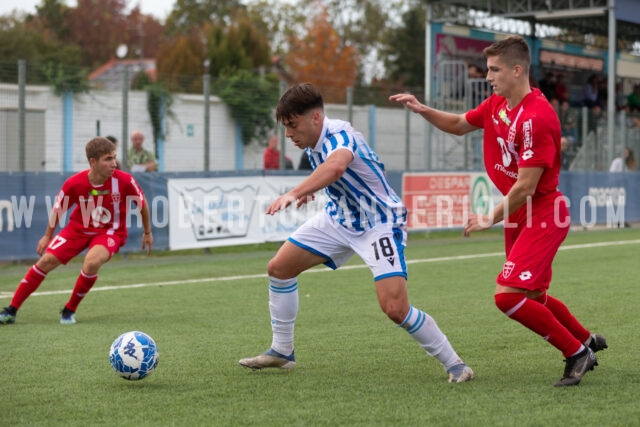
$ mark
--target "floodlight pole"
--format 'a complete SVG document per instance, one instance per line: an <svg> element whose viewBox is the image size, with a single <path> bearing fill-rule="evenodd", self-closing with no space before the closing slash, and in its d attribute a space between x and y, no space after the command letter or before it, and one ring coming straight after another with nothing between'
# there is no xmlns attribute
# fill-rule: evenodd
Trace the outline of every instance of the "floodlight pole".
<svg viewBox="0 0 640 427"><path fill-rule="evenodd" d="M607 106L607 137L608 141L607 158L607 163L602 166L604 170L608 170L608 166L614 158L615 136L616 138L615 117L616 112L615 97L615 86L617 74L616 51L617 40L616 33L615 0L609 0L608 21L608 55Z"/></svg>

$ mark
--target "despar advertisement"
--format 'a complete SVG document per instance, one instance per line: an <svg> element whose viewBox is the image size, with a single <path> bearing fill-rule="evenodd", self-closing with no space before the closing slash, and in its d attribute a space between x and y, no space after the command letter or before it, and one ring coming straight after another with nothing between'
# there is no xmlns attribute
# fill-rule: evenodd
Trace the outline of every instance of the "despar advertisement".
<svg viewBox="0 0 640 427"><path fill-rule="evenodd" d="M169 213L169 247L173 250L179 249L261 243L271 241L283 241L305 221L323 209L327 198L322 191L315 194L313 200L299 208L295 208L295 201L286 209L273 215L265 214L266 209L275 199L289 191L301 182L307 176L295 176L272 176L216 178L172 179L167 181Z"/></svg>
<svg viewBox="0 0 640 427"><path fill-rule="evenodd" d="M502 201L502 196L485 173L409 173L403 174L403 199L408 211L408 229L413 230L453 228L461 228L470 213L487 214L498 204Z"/></svg>

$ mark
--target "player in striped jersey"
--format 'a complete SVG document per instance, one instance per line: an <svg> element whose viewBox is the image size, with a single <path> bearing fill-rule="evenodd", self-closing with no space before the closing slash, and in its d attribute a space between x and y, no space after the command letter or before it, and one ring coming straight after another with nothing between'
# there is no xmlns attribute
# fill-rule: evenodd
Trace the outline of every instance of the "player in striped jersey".
<svg viewBox="0 0 640 427"><path fill-rule="evenodd" d="M126 243L128 211L132 202L139 208L144 228L144 234L142 238L142 249L150 253L153 243L149 210L141 188L131 175L116 168L115 146L107 138L95 137L87 143L85 149L90 168L73 175L66 180L56 198L45 233L38 243L36 250L41 257L29 270L20 283L15 292L10 305L0 312L0 324L11 324L15 322L17 311L23 303L40 285L48 273L60 265L66 264L73 258L88 248L81 270L70 298L62 310L60 324L76 324L75 310L97 280L99 269ZM64 212L76 205L70 214L68 222L60 232L54 236L54 232Z"/></svg>
<svg viewBox="0 0 640 427"><path fill-rule="evenodd" d="M336 270L356 253L363 259L372 272L379 303L386 315L395 323L406 330L428 354L434 356L449 374L449 382L465 382L473 379L473 371L461 360L435 322L429 315L409 303L406 284L407 272L404 250L406 243L406 209L386 179L383 165L360 133L354 130L349 123L339 120L331 120L325 116L322 96L313 85L307 83L292 86L282 96L276 108L276 119L285 126L286 134L298 148L306 150L313 168L311 175L293 189L277 198L265 211L271 215L292 205L299 207L313 199L314 193L323 189L329 200L324 210L298 228L282 246L268 265L269 287L269 303L273 336L271 347L264 354L239 360L240 365L252 369L273 368L290 369L295 366L294 345L294 324L298 310L298 275L315 265L324 264Z"/></svg>

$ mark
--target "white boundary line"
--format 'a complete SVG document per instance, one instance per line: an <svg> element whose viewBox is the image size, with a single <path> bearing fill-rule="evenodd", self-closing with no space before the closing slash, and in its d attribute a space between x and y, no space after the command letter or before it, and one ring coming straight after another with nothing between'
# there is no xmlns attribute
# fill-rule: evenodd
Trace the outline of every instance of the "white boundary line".
<svg viewBox="0 0 640 427"><path fill-rule="evenodd" d="M268 274L255 274L251 275L230 276L222 277L160 282L150 283L142 283L126 285L94 287L91 292L141 288L155 286L166 286L215 282L221 282L250 279L262 278L266 278ZM475 254L433 258L413 260L407 260L407 264L442 262L483 258L500 256L504 256L504 252L491 252L493 253ZM566 250L587 249L601 247L617 246L635 244L640 244L640 239L635 240L615 241L562 246L558 249L561 251ZM52 295L69 294L72 290L60 290L54 291L35 292L30 296L43 296ZM344 270L368 268L366 265L351 265L340 267L340 270ZM304 273L316 273L333 271L325 268L311 269ZM0 298L12 298L13 292L0 292Z"/></svg>

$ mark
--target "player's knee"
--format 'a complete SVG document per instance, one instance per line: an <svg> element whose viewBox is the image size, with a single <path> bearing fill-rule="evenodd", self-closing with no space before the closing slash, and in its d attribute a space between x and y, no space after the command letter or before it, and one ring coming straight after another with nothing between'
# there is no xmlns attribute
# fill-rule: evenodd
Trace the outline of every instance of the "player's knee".
<svg viewBox="0 0 640 427"><path fill-rule="evenodd" d="M519 293L511 293L507 292L505 293L498 293L494 295L495 306L504 313L508 315L515 308L526 300L526 295Z"/></svg>
<svg viewBox="0 0 640 427"><path fill-rule="evenodd" d="M400 304L392 302L387 302L389 303L381 304L382 311L387 315L389 319L393 321L394 323L399 324L403 322L407 314L408 310Z"/></svg>
<svg viewBox="0 0 640 427"><path fill-rule="evenodd" d="M59 260L54 256L49 253L45 253L38 261L36 264L38 268L45 273L47 273L59 266L61 264Z"/></svg>
<svg viewBox="0 0 640 427"><path fill-rule="evenodd" d="M267 272L268 276L273 277L279 279L288 279L286 268L284 268L275 258L270 260L267 266Z"/></svg>

